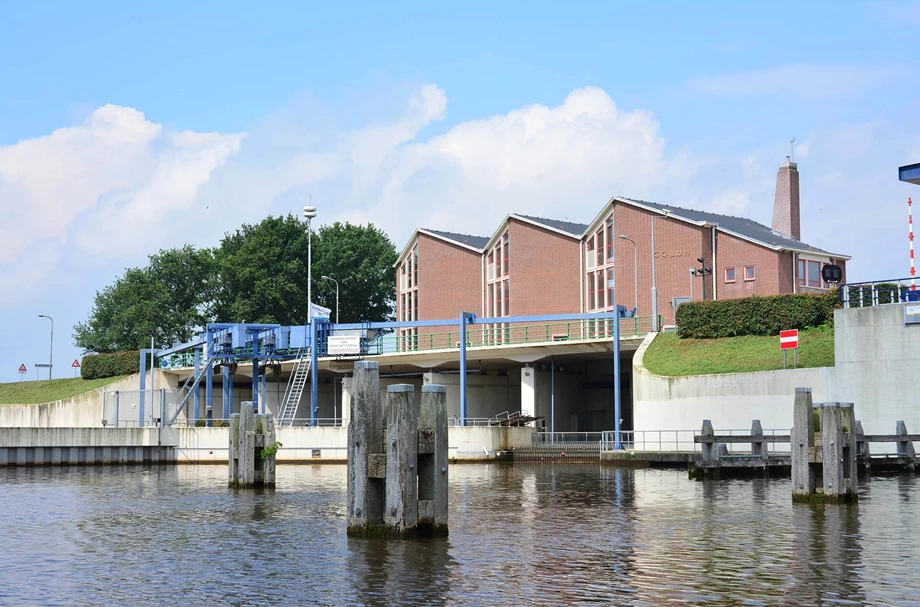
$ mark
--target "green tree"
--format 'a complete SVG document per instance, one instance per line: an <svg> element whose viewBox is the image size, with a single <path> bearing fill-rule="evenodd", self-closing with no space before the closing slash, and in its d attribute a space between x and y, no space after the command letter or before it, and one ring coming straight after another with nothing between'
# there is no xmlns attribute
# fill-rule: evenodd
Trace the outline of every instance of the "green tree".
<svg viewBox="0 0 920 607"><path fill-rule="evenodd" d="M327 275L339 282L339 316L342 323L391 320L394 316L395 304L395 263L398 257L394 244L384 232L371 224L364 226L337 222L318 229L313 242L313 299L317 303L331 309L334 321L336 306L336 291L334 282L320 278Z"/></svg>
<svg viewBox="0 0 920 607"><path fill-rule="evenodd" d="M308 242L305 223L291 214L284 217L270 217L255 225L246 225L224 238L217 254L220 278L220 290L216 307L216 316L220 322L258 322L301 325L307 318L307 260ZM313 235L313 298L315 303L335 310L335 284L321 279L324 274L336 279L340 286L340 320L345 323L360 320L385 320L391 318L395 296L395 247L385 233L370 224L366 226L337 223L317 229Z"/></svg>
<svg viewBox="0 0 920 607"><path fill-rule="evenodd" d="M176 343L190 340L195 333L201 330L210 317L215 283L215 266L212 252L208 249L199 250L187 245L179 249L164 250L149 257L148 267L129 269L111 285L96 294L94 305L86 322L74 326L74 343L85 351L104 352L138 349L149 345L152 335L157 345Z"/></svg>

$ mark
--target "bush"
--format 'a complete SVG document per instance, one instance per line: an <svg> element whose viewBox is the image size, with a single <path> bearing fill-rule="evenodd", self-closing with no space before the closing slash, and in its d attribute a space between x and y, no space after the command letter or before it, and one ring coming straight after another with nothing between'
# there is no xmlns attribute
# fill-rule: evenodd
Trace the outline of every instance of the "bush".
<svg viewBox="0 0 920 607"><path fill-rule="evenodd" d="M81 366L81 378L89 380L139 373L139 351L122 352L84 355Z"/></svg>
<svg viewBox="0 0 920 607"><path fill-rule="evenodd" d="M825 294L799 294L793 295L759 296L737 299L686 303L679 306L676 315L679 338L716 338L746 335L778 335L781 330L816 327L833 321L833 310L840 306L835 290Z"/></svg>

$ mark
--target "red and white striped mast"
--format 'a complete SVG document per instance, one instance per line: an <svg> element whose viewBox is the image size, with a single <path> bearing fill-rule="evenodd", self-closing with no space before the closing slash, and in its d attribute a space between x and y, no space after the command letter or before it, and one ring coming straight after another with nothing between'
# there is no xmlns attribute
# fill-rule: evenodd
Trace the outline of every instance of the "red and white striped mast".
<svg viewBox="0 0 920 607"><path fill-rule="evenodd" d="M914 254L914 236L912 224L912 201L909 196L908 203L909 235L909 248L910 266L911 288L913 292L916 288Z"/></svg>

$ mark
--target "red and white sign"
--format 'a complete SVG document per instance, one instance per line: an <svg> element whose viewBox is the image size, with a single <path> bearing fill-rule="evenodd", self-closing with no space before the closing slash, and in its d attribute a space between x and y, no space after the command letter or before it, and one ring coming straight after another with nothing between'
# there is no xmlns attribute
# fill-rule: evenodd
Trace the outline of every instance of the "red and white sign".
<svg viewBox="0 0 920 607"><path fill-rule="evenodd" d="M72 364L72 368L80 368L81 366L78 360L76 359L75 359Z"/></svg>
<svg viewBox="0 0 920 607"><path fill-rule="evenodd" d="M780 345L781 349L796 349L798 346L798 332L797 328L792 330L785 330L780 332Z"/></svg>
<svg viewBox="0 0 920 607"><path fill-rule="evenodd" d="M26 373L27 371L26 365L23 363L19 366L18 371L20 373Z"/></svg>

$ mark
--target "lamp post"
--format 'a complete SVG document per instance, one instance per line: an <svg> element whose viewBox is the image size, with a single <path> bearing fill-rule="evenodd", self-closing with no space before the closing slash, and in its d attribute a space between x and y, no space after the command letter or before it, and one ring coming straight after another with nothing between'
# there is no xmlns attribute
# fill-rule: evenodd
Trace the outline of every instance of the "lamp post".
<svg viewBox="0 0 920 607"><path fill-rule="evenodd" d="M653 332L659 331L658 320L658 305L656 275L656 260L655 239L655 219L668 219L669 211L664 211L663 217L655 216L651 216L651 238L652 288L652 324Z"/></svg>
<svg viewBox="0 0 920 607"><path fill-rule="evenodd" d="M49 374L48 379L51 380L52 379L53 357L53 320L50 316L41 314L37 317L43 318L47 318L51 323L50 345L49 358Z"/></svg>
<svg viewBox="0 0 920 607"><path fill-rule="evenodd" d="M324 280L329 280L335 283L336 289L336 312L335 321L337 325L339 322L339 283L335 279L325 275L320 278Z"/></svg>
<svg viewBox="0 0 920 607"><path fill-rule="evenodd" d="M624 235L620 235L619 238L631 242L634 248L634 277L635 309L638 310L638 284L637 245L635 241L631 238Z"/></svg>
<svg viewBox="0 0 920 607"><path fill-rule="evenodd" d="M316 217L316 207L310 206L305 206L303 210L303 215L307 224L308 246L308 299L307 322L312 324L312 280L311 276L312 264L312 237L311 220Z"/></svg>

